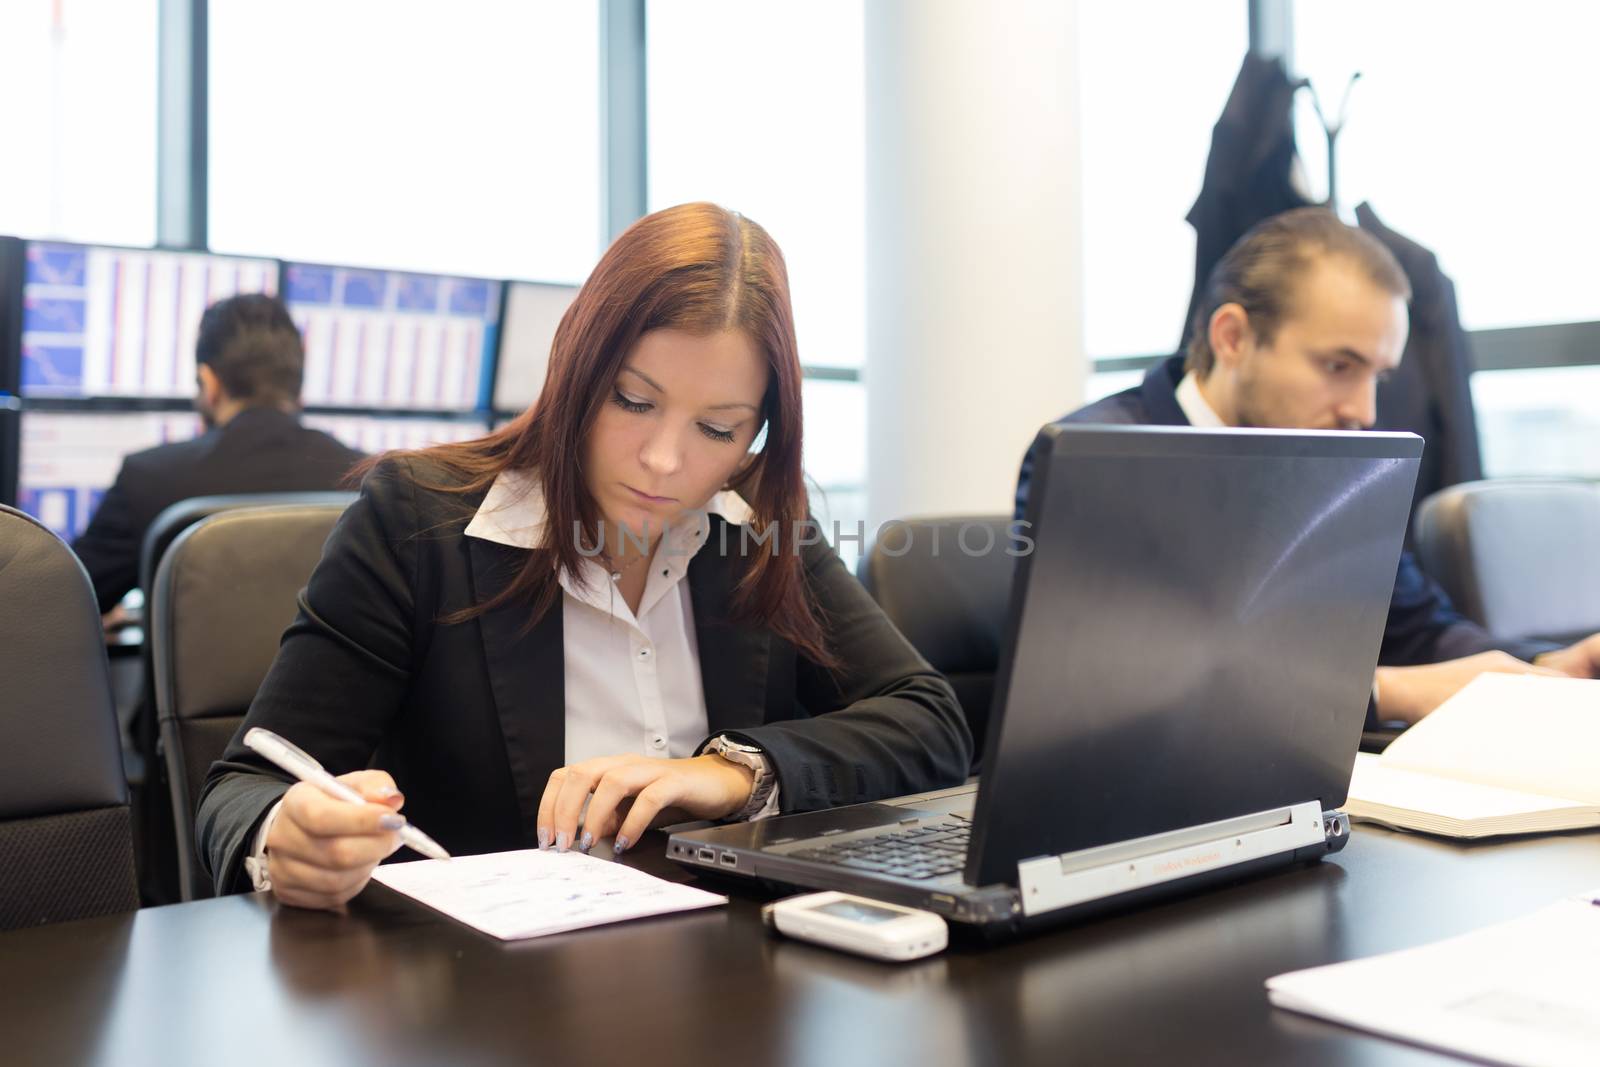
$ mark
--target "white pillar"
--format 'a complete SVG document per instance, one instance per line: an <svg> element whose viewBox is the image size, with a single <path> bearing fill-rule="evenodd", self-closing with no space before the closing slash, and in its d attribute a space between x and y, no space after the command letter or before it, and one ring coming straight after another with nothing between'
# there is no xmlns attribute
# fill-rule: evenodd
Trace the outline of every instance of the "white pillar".
<svg viewBox="0 0 1600 1067"><path fill-rule="evenodd" d="M865 5L868 339L867 352L869 521L943 513L1010 512L1019 462L1038 427L1081 403L1085 370L1082 323L1076 4L1058 0L869 0Z"/></svg>

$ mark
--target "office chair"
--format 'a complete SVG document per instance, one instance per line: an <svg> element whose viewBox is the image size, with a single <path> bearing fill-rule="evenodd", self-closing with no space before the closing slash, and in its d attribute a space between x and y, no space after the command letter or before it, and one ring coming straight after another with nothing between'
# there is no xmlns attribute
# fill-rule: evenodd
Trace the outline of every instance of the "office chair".
<svg viewBox="0 0 1600 1067"><path fill-rule="evenodd" d="M1499 480L1462 483L1433 494L1422 503L1415 521L1417 555L1422 568L1442 586L1458 609L1499 638L1544 638L1565 643L1600 630L1600 561L1594 549L1600 542L1600 487L1577 480Z"/></svg>
<svg viewBox="0 0 1600 1067"><path fill-rule="evenodd" d="M190 526L218 512L243 507L271 505L308 505L337 504L344 507L355 500L359 494L355 492L321 491L235 494L194 497L173 504L160 512L152 522L142 542L139 572L141 589L148 591L153 586L157 569L163 556L174 540Z"/></svg>
<svg viewBox="0 0 1600 1067"><path fill-rule="evenodd" d="M138 908L129 802L101 623L88 576L68 547L40 523L19 511L0 505L0 675L5 691L0 703L0 930L128 911Z"/></svg>
<svg viewBox="0 0 1600 1067"><path fill-rule="evenodd" d="M147 904L171 903L181 898L178 857L174 854L174 842L179 852L190 846L177 840L171 814L170 783L165 780L157 720L152 642L147 638L142 648L142 695L131 721L130 785L134 787L137 855L140 863L141 892ZM152 595L158 566L172 542L190 526L221 511L250 506L348 504L358 496L353 492L302 492L231 494L196 497L176 502L159 513L148 528L141 545L138 586L146 593L146 629L148 635Z"/></svg>
<svg viewBox="0 0 1600 1067"><path fill-rule="evenodd" d="M1016 560L1009 552L1009 515L941 516L887 524L858 564L857 576L891 621L927 661L950 681L972 732L976 767L985 739Z"/></svg>
<svg viewBox="0 0 1600 1067"><path fill-rule="evenodd" d="M340 499L236 508L216 513L189 527L171 545L158 566L151 593L151 630L156 700L163 761L168 780L177 846L180 890L185 900L212 896L212 886L200 870L194 840L195 801L206 774L234 735L276 654L281 635L295 615L297 597L320 558L323 545L348 501L341 493Z"/></svg>

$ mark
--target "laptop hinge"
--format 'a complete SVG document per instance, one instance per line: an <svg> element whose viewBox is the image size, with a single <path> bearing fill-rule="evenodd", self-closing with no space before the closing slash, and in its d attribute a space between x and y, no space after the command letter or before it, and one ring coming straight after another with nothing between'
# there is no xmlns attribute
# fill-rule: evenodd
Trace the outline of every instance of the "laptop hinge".
<svg viewBox="0 0 1600 1067"><path fill-rule="evenodd" d="M1314 801L1113 845L1019 861L1018 882L1024 915L1031 916L1294 850L1326 841L1321 804Z"/></svg>

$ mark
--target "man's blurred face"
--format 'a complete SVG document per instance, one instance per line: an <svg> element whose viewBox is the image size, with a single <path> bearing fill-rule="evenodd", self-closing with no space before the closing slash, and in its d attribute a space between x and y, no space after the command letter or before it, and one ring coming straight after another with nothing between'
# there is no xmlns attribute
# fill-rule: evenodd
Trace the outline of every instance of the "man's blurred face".
<svg viewBox="0 0 1600 1067"><path fill-rule="evenodd" d="M1343 256L1324 257L1315 260L1298 282L1284 318L1270 342L1263 344L1246 330L1233 379L1233 406L1238 426L1293 429L1361 429L1376 423L1376 384L1398 366L1409 333L1406 301L1376 285L1355 262Z"/></svg>

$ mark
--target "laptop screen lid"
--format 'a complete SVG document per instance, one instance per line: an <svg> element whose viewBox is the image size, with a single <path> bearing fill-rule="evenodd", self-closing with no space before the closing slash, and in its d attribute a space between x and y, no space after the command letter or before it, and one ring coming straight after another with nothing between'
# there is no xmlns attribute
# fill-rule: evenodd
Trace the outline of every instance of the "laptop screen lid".
<svg viewBox="0 0 1600 1067"><path fill-rule="evenodd" d="M1412 434L1049 425L1038 435L1027 519L1033 546L1018 558L965 879L974 886L1015 881L1018 860L1120 842L1313 800L1333 809L1345 799L1392 591L1423 442Z"/></svg>

